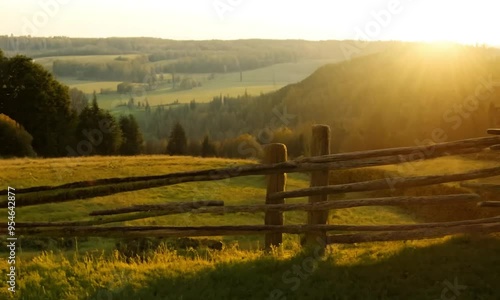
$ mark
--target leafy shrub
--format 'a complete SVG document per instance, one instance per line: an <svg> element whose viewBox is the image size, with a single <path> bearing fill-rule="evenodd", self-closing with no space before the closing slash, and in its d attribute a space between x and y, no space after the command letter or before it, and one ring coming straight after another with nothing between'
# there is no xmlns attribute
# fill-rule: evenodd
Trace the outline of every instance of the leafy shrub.
<svg viewBox="0 0 500 300"><path fill-rule="evenodd" d="M18 157L23 157L27 156L31 157L36 156L36 154L31 145L33 139L31 135L19 124L14 120L4 114L0 114L0 156L7 157L17 156Z"/></svg>

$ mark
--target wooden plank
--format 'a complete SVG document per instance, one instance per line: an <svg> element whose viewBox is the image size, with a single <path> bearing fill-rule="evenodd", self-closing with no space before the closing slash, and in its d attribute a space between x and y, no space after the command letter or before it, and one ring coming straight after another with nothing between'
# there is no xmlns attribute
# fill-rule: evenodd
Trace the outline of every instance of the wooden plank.
<svg viewBox="0 0 500 300"><path fill-rule="evenodd" d="M286 181L286 173L280 173L276 174L267 175L267 186L266 199L265 201L266 205L284 204L284 198L280 198L270 199L268 196L274 193L285 191ZM265 147L264 160L264 164L273 164L287 161L287 150L285 144L270 144ZM268 252L274 247L278 247L282 242L282 233L269 233L265 235L265 248ZM283 225L283 212L279 211L266 211L265 216L265 225Z"/></svg>
<svg viewBox="0 0 500 300"><path fill-rule="evenodd" d="M499 151L500 149L500 145L494 145L490 147L490 150L495 151Z"/></svg>
<svg viewBox="0 0 500 300"><path fill-rule="evenodd" d="M234 213L251 213L271 211L275 210L282 211L317 211L333 209L342 209L367 206L397 206L413 204L427 205L428 204L456 204L459 202L465 202L478 201L481 197L476 194L454 194L452 195L422 196L415 197L411 196L385 197L381 198L352 199L346 200L340 200L311 203L282 204L268 205L246 205L236 206L214 207L205 207L192 211L192 213L213 213L217 214Z"/></svg>
<svg viewBox="0 0 500 300"><path fill-rule="evenodd" d="M390 148L374 150L350 152L337 154L332 154L319 157L306 157L294 160L297 162L303 163L307 162L312 163L319 163L339 161L346 161L367 158L380 157L396 155L407 155L423 157L430 155L442 154L451 150L455 150L471 148L486 148L496 144L500 144L500 137L496 136L492 137L487 137L475 138L429 145L405 147Z"/></svg>
<svg viewBox="0 0 500 300"><path fill-rule="evenodd" d="M500 225L500 216L498 217L461 221L395 225L251 225L229 226L118 226L101 227L91 226L72 226L56 228L41 228L37 227L33 228L18 226L19 234L40 235L66 236L141 236L137 234L143 233L146 236L211 236L234 235L251 235L267 233L281 233L300 234L312 231L349 231L360 232L365 231L369 232L392 231L410 231L424 229L429 230L441 228L453 228L467 225L496 224ZM7 228L0 228L0 233L4 234Z"/></svg>
<svg viewBox="0 0 500 300"><path fill-rule="evenodd" d="M279 204L251 205L244 205L217 207L201 207L195 210L188 211L191 213L212 213L216 214L235 213L252 213L272 211L316 211L328 209L341 209L368 206L397 206L413 204L419 204L423 205L430 204L446 204L444 203L455 204L458 202L473 201L478 201L481 197L476 194L468 193L470 194L457 194L429 196L401 196L391 197L355 199L327 201L312 203ZM161 211L165 210L170 211L169 207L158 206L156 211ZM148 210L139 206L133 206L138 212ZM116 213L121 213L119 208ZM150 206L145 205L146 208Z"/></svg>
<svg viewBox="0 0 500 300"><path fill-rule="evenodd" d="M446 175L424 176L410 177L388 178L377 180L368 181L322 187L313 187L291 191L276 193L270 196L271 198L275 197L280 198L292 198L309 196L313 195L330 194L370 191L388 189L396 189L430 185L451 182L461 181L496 176L500 175L500 167L477 170L463 173Z"/></svg>
<svg viewBox="0 0 500 300"><path fill-rule="evenodd" d="M496 207L496 208L500 207L500 201L486 201L482 202L479 202L477 205L480 207Z"/></svg>
<svg viewBox="0 0 500 300"><path fill-rule="evenodd" d="M431 159L445 156L456 155L471 154L481 152L485 149L483 148L464 148L466 149L449 150L445 152L437 152L425 155L423 154L395 155L379 157L367 158L353 160L334 162L307 162L299 163L297 167L287 172L289 173L296 172L303 172L319 170L337 170L358 168L387 165L396 164L400 164Z"/></svg>
<svg viewBox="0 0 500 300"><path fill-rule="evenodd" d="M488 134L499 135L500 135L500 128L491 128L493 129L488 129L487 132Z"/></svg>
<svg viewBox="0 0 500 300"><path fill-rule="evenodd" d="M330 155L330 127L325 125L316 125L312 128L311 151L311 155L314 156ZM310 232L306 233L305 240L308 246L320 246L323 251L326 244L326 232L320 232ZM325 186L329 185L329 170L311 172L310 187ZM323 211L309 211L307 225L326 224L328 219L328 209ZM328 200L328 194L324 194L320 195L309 196L308 202L312 204L320 202L324 202Z"/></svg>
<svg viewBox="0 0 500 300"><path fill-rule="evenodd" d="M493 223L491 224L480 224L466 225L454 227L444 227L429 229L420 229L408 231L392 231L372 233L337 234L328 236L327 242L330 244L348 244L370 242L401 241L440 238L448 235L465 234L487 234L500 232L500 223Z"/></svg>

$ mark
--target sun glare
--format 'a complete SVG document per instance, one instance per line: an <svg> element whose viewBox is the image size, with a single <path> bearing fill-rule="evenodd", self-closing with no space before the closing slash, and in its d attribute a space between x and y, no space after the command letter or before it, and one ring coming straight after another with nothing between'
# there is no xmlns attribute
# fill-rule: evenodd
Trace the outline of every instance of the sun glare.
<svg viewBox="0 0 500 300"><path fill-rule="evenodd" d="M450 42L473 45L487 43L493 45L495 36L494 29L491 25L491 20L494 16L491 10L480 7L478 3L454 1L443 0L425 4L408 7L407 14L402 13L400 21L397 26L400 28L398 38L405 40L410 40L437 43L433 46L442 47L448 47Z"/></svg>

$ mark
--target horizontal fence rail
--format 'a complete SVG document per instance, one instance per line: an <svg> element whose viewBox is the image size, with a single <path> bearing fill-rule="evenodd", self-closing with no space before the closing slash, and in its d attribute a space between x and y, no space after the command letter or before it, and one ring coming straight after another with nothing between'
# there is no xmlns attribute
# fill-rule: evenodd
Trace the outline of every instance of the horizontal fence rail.
<svg viewBox="0 0 500 300"><path fill-rule="evenodd" d="M205 205L198 208L193 207L193 210L189 210L190 213L212 213L216 214L233 213L239 213L244 212L248 213L272 211L318 211L332 209L337 209L370 206L398 206L406 204L415 204L456 203L462 201L476 201L480 199L480 196L476 194L454 194L450 195L426 196L404 196L377 198L355 199L345 200L325 201L313 203L281 204L245 205L232 206L212 205ZM172 211L176 212L180 209L174 207L170 204L164 204L162 205L137 205L126 208L120 208L112 210L108 210L96 211L89 214L92 216L118 214L133 212L149 211L153 210L158 211ZM217 207L205 207L207 206L219 206ZM223 201L213 201L218 203ZM178 213L187 212L186 210Z"/></svg>
<svg viewBox="0 0 500 300"><path fill-rule="evenodd" d="M478 205L480 207L500 207L500 201L482 201L484 202L479 202Z"/></svg>
<svg viewBox="0 0 500 300"><path fill-rule="evenodd" d="M440 238L448 235L461 234L469 234L473 233L478 234L487 234L500 232L500 223L492 223L490 224L477 224L448 227L441 227L429 229L421 229L406 231L393 231L373 233L369 234L365 233L343 234L339 235L332 235L328 237L328 244L338 243L341 244L348 244L370 242L378 242L395 241Z"/></svg>
<svg viewBox="0 0 500 300"><path fill-rule="evenodd" d="M494 167L496 168L483 169L457 174L427 176L405 177L388 178L384 179L360 182L336 185L317 187L313 187L291 191L277 193L270 195L270 198L294 198L314 195L329 194L370 191L377 190L414 187L453 182L472 179L492 177L500 175L500 167Z"/></svg>
<svg viewBox="0 0 500 300"><path fill-rule="evenodd" d="M118 237L122 236L131 237L137 236L138 233L147 232L149 236L175 237L188 235L193 236L246 235L268 233L279 233L300 234L312 231L320 231L324 232L333 231L368 231L372 232L385 231L410 231L420 229L445 228L472 225L479 229L481 225L491 224L492 228L498 228L494 226L500 226L500 216L496 217L462 221L396 225L326 225L322 224L308 225L254 225L224 226L120 226L106 227L84 226L71 226L54 229L50 228L20 228L19 233L24 234L46 236L85 236L108 237ZM3 228L0 232L6 232Z"/></svg>
<svg viewBox="0 0 500 300"><path fill-rule="evenodd" d="M379 206L397 206L413 204L419 204L424 205L429 204L446 203L451 204L472 201L478 201L481 197L476 194L454 194L450 195L424 196L404 196L328 201L312 203L280 204L243 205L233 206L220 206L224 201L202 201L182 203L180 204L174 203L151 205L136 205L124 208L120 208L109 210L94 211L89 214L91 216L106 216L113 215L113 217L106 218L106 217L96 220L69 222L24 222L16 223L17 228L32 227L48 227L100 225L146 218L186 213L199 214L217 214L240 213L256 213L272 211L321 211L333 209L343 209L356 207ZM124 217L123 214L129 214Z"/></svg>
<svg viewBox="0 0 500 300"><path fill-rule="evenodd" d="M380 157L398 155L411 155L420 156L420 158L424 158L430 155L440 155L445 156L447 152L452 151L477 148L483 149L500 143L499 136L494 136L492 137L485 137L468 139L457 141L433 144L426 146L421 146L401 147L375 150L351 152L338 154L333 154L316 157L306 157L295 160L297 162L320 163L355 160L365 158Z"/></svg>

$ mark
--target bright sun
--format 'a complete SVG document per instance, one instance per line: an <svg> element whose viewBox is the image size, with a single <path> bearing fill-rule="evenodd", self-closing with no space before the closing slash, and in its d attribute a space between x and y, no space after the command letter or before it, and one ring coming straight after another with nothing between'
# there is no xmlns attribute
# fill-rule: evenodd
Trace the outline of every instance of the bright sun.
<svg viewBox="0 0 500 300"><path fill-rule="evenodd" d="M444 0L440 1L435 1L428 5L409 7L406 12L401 14L401 19L399 24L402 28L400 32L401 39L422 41L429 42L439 42L439 46L446 46L446 42L457 42L467 44L495 43L495 39L497 35L490 21L495 16L491 10L483 9L479 3L475 3L471 1L455 1Z"/></svg>

